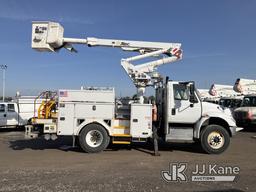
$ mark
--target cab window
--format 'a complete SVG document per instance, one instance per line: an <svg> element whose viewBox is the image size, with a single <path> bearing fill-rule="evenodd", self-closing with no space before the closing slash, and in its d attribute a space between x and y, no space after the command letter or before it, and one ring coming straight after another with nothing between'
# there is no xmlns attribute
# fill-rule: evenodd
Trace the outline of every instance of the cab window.
<svg viewBox="0 0 256 192"><path fill-rule="evenodd" d="M15 108L14 104L8 104L7 108L8 106L8 112L15 112Z"/></svg>
<svg viewBox="0 0 256 192"><path fill-rule="evenodd" d="M243 107L249 106L248 107L252 106L256 106L256 97L244 97L242 104Z"/></svg>
<svg viewBox="0 0 256 192"><path fill-rule="evenodd" d="M189 91L186 85L184 84L174 84L173 87L174 95L174 99L177 100L188 100L189 98Z"/></svg>
<svg viewBox="0 0 256 192"><path fill-rule="evenodd" d="M0 104L0 113L6 112L5 111L5 104Z"/></svg>

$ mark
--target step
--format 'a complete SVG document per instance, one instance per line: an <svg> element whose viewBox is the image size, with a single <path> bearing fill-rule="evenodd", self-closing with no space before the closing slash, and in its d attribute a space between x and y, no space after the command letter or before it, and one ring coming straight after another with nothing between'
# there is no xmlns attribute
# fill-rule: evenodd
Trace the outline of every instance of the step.
<svg viewBox="0 0 256 192"><path fill-rule="evenodd" d="M111 136L116 137L131 137L131 135L129 134L114 134Z"/></svg>
<svg viewBox="0 0 256 192"><path fill-rule="evenodd" d="M112 141L113 144L131 144L131 142L129 141Z"/></svg>
<svg viewBox="0 0 256 192"><path fill-rule="evenodd" d="M117 129L131 129L129 127L121 125L117 125L119 126L115 126L112 128Z"/></svg>
<svg viewBox="0 0 256 192"><path fill-rule="evenodd" d="M113 134L112 141L113 144L130 144L131 142L131 135L129 134Z"/></svg>

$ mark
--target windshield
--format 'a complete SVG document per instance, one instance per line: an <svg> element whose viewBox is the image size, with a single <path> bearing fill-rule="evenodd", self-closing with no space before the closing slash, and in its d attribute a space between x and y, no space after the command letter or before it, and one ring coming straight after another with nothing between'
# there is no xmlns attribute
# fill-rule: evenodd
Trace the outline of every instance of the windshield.
<svg viewBox="0 0 256 192"><path fill-rule="evenodd" d="M224 107L231 107L231 99L220 99L219 104L220 105Z"/></svg>
<svg viewBox="0 0 256 192"><path fill-rule="evenodd" d="M246 107L247 106L256 106L256 97L244 97L242 104L242 106Z"/></svg>

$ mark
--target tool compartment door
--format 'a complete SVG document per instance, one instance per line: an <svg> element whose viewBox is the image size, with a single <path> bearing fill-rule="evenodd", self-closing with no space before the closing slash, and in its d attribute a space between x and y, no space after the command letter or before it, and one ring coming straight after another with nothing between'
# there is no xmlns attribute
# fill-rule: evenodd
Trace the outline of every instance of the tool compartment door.
<svg viewBox="0 0 256 192"><path fill-rule="evenodd" d="M74 129L74 104L70 103L60 103L59 106L58 122L58 126L57 133L59 135L73 135Z"/></svg>
<svg viewBox="0 0 256 192"><path fill-rule="evenodd" d="M130 125L131 125L130 129L130 133L132 137L141 138L147 138L151 136L152 134L152 105L150 104L131 104L131 116Z"/></svg>

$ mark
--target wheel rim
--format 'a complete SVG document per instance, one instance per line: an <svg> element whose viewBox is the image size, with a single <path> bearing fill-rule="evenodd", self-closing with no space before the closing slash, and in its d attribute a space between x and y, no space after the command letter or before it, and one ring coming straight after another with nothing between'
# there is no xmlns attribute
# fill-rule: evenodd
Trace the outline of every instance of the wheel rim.
<svg viewBox="0 0 256 192"><path fill-rule="evenodd" d="M101 132L97 130L92 130L90 131L86 134L86 135L85 139L88 146L89 145L91 147L95 148L101 145L103 141L103 136Z"/></svg>
<svg viewBox="0 0 256 192"><path fill-rule="evenodd" d="M216 131L215 131L213 132L212 132L208 135L207 140L208 143L211 148L215 149L219 149L224 145L225 141L224 137L220 132Z"/></svg>

